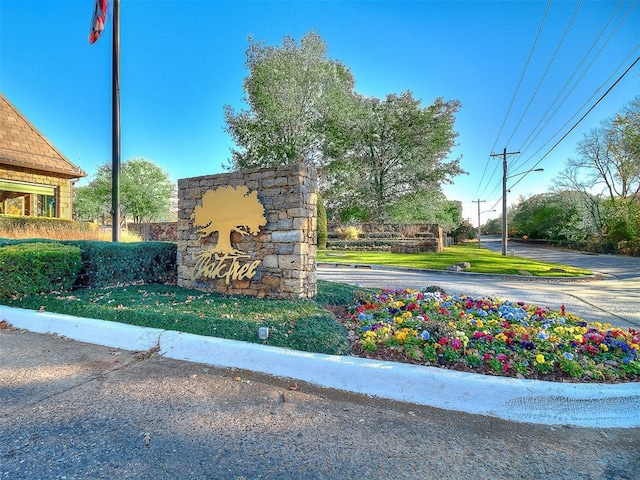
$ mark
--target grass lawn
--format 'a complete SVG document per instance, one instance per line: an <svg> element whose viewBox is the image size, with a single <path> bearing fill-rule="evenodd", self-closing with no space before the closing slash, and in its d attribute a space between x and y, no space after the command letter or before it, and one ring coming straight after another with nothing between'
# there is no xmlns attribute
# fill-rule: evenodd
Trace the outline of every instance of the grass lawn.
<svg viewBox="0 0 640 480"><path fill-rule="evenodd" d="M0 298L0 303L11 306L230 339L313 352L346 355L443 367L470 372L554 381L575 381L598 382L637 381L640 376L640 362L638 358L640 331L626 330L599 323L589 324L565 311L557 312L533 305L488 299L451 296L433 290L382 292L319 280L316 300L261 300L250 297L230 296L185 289L173 285L151 284L104 288L91 288L14 298ZM269 337L266 343L257 337L259 327L269 327Z"/></svg>
<svg viewBox="0 0 640 480"><path fill-rule="evenodd" d="M322 250L318 252L318 262L332 263L363 264L381 265L439 270L445 270L447 266L465 261L471 264L470 272L496 274L522 275L524 270L534 276L569 277L589 275L593 272L574 267L558 264L540 262L519 257L502 255L484 248L479 248L475 245L457 245L448 248L441 252L430 252L415 254L397 254L388 252L372 251L364 251ZM555 268L565 271L550 271Z"/></svg>
<svg viewBox="0 0 640 480"><path fill-rule="evenodd" d="M352 302L356 288L348 285L319 281L319 292L316 300L262 300L251 297L233 296L189 290L172 285L154 284L134 285L122 287L92 288L27 296L23 298L0 298L0 304L28 309L45 311L148 327L171 330L263 344L257 334L259 327L269 327L268 345L315 352L334 354L349 354L349 345L345 328L325 306L348 305Z"/></svg>

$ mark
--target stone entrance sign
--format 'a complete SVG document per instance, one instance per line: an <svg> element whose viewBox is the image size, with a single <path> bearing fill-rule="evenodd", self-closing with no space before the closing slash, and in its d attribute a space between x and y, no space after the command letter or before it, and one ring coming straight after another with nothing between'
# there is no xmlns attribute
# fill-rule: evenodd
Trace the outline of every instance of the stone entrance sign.
<svg viewBox="0 0 640 480"><path fill-rule="evenodd" d="M178 286L231 294L251 295L260 298L311 298L316 295L317 175L315 168L301 165L294 165L183 179L178 181Z"/></svg>

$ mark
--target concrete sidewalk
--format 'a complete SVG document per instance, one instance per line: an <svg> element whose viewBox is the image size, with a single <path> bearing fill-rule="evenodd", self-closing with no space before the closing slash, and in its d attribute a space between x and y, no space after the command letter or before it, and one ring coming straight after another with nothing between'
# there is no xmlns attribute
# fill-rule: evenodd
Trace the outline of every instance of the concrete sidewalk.
<svg viewBox="0 0 640 480"><path fill-rule="evenodd" d="M552 425L567 425L602 428L620 427L627 428L640 426L640 383L608 384L584 384L547 382L488 376L436 368L363 359L362 358L316 354L229 340L127 325L117 323L0 306L0 317L15 327L39 333L53 333L70 339L133 351L156 351L164 357L207 364L218 367L243 369L271 376L302 381L321 387L414 404L494 417L507 420Z"/></svg>

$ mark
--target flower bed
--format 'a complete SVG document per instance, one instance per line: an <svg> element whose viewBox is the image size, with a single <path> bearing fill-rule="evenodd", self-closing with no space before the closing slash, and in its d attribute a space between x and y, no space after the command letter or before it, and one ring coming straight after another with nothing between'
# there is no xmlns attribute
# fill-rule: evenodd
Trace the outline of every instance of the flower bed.
<svg viewBox="0 0 640 480"><path fill-rule="evenodd" d="M459 370L523 378L559 381L605 382L640 381L640 361L638 357L640 332L633 329L626 330L598 322L588 323L562 309L555 311L543 307L494 299L447 295L443 291L419 290L384 291L375 295L361 294L350 308L345 322L349 331L354 353L360 356L444 367Z"/></svg>

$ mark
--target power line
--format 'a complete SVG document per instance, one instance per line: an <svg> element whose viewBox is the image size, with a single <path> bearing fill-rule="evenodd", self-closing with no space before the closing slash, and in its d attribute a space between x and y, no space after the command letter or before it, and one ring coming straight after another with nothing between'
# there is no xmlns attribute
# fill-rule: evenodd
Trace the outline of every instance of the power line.
<svg viewBox="0 0 640 480"><path fill-rule="evenodd" d="M497 143L508 118L510 112L512 108L525 75L534 52L544 24L551 6L552 0L549 0L535 38L531 48L529 54L517 85L502 123L491 150L494 150ZM490 157L486 161L485 167L476 191L476 195L483 182L489 163Z"/></svg>
<svg viewBox="0 0 640 480"><path fill-rule="evenodd" d="M551 109L558 101L563 93L569 85L589 56L592 51L611 23L626 0L621 0L616 8L609 18L607 22L593 42L590 47L572 73L561 89L558 94L527 137L522 143L519 150L524 151L538 138L544 129L569 97L602 52L604 48L609 42L614 34L628 15L631 9L627 13L609 36L586 68L554 110L552 114L548 116ZM547 119L543 126L538 129L546 117Z"/></svg>
<svg viewBox="0 0 640 480"><path fill-rule="evenodd" d="M616 71L619 71L623 65L640 48L640 44L638 44L625 59L621 62L619 66L614 69L612 74L595 90L593 95L583 103L573 116L568 119L549 139L528 158L524 161L520 162L514 162L514 168L518 168L528 162L541 151L562 131L597 94L602 89L606 83L614 77ZM570 128L574 129L591 110L602 100L615 84L619 82L633 65L631 65L609 89L589 110L581 119L577 121L575 125ZM560 141L545 154L545 158L570 132L570 130ZM499 186L496 183L490 193L484 196L489 196L498 190ZM483 192L484 194L487 190L489 185L487 184ZM496 203L493 208L500 202L500 198ZM494 173L497 169L497 165L494 171ZM541 159L536 165L538 165Z"/></svg>
<svg viewBox="0 0 640 480"><path fill-rule="evenodd" d="M525 109L507 141L507 145L511 141L517 130L521 124L540 89L548 73L570 30L582 4L582 0L578 4L567 27L566 27L562 37L558 43L550 61L548 62L547 66L534 91Z"/></svg>
<svg viewBox="0 0 640 480"><path fill-rule="evenodd" d="M640 60L640 55L618 78L607 90L567 132L534 164L532 168L534 168L538 165L581 123L586 117L608 94ZM524 176L518 180L511 188L518 184L524 177Z"/></svg>
<svg viewBox="0 0 640 480"><path fill-rule="evenodd" d="M537 155L541 151L564 129L595 96L603 88L605 83L610 80L623 64L621 63L600 87L598 87L590 98L585 101L572 117L571 117L539 148L525 161L522 163L526 163ZM625 59L623 63L629 59L640 47L639 43L630 54ZM590 111L598 104L611 88L591 107ZM624 72L620 78L615 82L617 83L627 72ZM582 118L571 128L573 129L582 119ZM551 152L547 152L546 156ZM584 116L589 113L588 111ZM554 146L551 150L556 147Z"/></svg>
<svg viewBox="0 0 640 480"><path fill-rule="evenodd" d="M572 88L539 130L537 134L526 144L533 134L533 133L540 123L540 121L536 127L523 143L519 150L526 152L534 141L537 139L561 107L589 70L614 35L629 15L635 6L638 0L635 0L623 17L618 23L582 74L576 81ZM525 164L548 144L552 141L552 139L574 119L579 113L597 94L615 74L640 46L639 43L631 52L613 71L611 74L578 109L558 130L555 134L550 137L548 141L543 144L539 149L526 160L522 161L518 166ZM548 111L542 116L544 117Z"/></svg>

